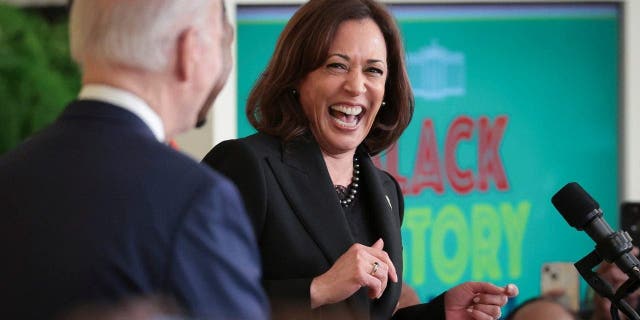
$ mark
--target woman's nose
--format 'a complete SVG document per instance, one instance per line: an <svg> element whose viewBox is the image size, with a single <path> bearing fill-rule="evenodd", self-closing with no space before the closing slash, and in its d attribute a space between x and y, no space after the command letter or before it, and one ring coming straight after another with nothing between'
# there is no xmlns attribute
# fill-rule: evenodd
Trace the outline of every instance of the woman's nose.
<svg viewBox="0 0 640 320"><path fill-rule="evenodd" d="M359 72L351 71L347 76L344 86L345 90L350 93L354 95L358 95L362 94L366 92L366 88L364 75Z"/></svg>

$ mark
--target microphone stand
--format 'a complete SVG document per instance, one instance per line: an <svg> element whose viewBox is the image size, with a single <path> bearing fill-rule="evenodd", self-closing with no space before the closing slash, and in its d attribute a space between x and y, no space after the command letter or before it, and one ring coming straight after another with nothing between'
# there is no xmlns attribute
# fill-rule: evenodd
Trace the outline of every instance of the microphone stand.
<svg viewBox="0 0 640 320"><path fill-rule="evenodd" d="M629 306L627 302L623 299L631 293L638 289L640 282L636 276L636 278L630 277L627 281L623 283L615 294L614 298L621 303L628 305L624 308L630 309L634 312L636 311ZM613 320L618 320L618 307L612 303L610 310L611 315ZM638 271L639 270L635 269L634 271L637 275ZM627 317L631 318L628 314Z"/></svg>
<svg viewBox="0 0 640 320"><path fill-rule="evenodd" d="M624 313L630 320L640 320L640 316L636 312L624 299L629 293L635 291L639 286L638 279L640 279L640 270L634 270L636 277L631 277L614 293L612 286L601 278L593 269L600 264L603 260L598 253L594 250L574 264L577 269L583 278L599 295L608 299L612 302L610 311L612 320L619 320L618 309Z"/></svg>

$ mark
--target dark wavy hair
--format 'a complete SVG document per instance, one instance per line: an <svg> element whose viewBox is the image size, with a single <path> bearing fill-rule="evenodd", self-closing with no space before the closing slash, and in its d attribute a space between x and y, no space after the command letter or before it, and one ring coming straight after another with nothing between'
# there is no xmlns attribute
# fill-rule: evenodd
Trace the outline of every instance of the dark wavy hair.
<svg viewBox="0 0 640 320"><path fill-rule="evenodd" d="M306 135L309 131L309 124L296 95L292 92L306 75L321 66L326 61L331 44L341 23L350 20L372 19L380 28L387 46L387 55L388 75L385 85L385 106L380 109L371 130L365 138L364 143L370 153L374 155L388 148L395 143L410 122L414 108L414 100L405 65L405 55L399 30L395 21L385 6L372 0L311 0L301 7L288 22L278 40L272 58L250 93L247 103L246 114L249 121L258 131L273 135L287 141Z"/></svg>

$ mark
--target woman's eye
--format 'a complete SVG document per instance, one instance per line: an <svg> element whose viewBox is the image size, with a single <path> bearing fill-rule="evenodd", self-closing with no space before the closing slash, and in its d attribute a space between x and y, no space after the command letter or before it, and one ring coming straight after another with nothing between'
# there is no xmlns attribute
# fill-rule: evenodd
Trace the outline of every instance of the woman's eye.
<svg viewBox="0 0 640 320"><path fill-rule="evenodd" d="M373 73L379 75L383 75L384 73L384 71L382 69L374 67L371 67L367 69L368 72Z"/></svg>
<svg viewBox="0 0 640 320"><path fill-rule="evenodd" d="M326 67L330 68L335 69L347 70L347 66L341 63L330 63L326 65L328 66Z"/></svg>

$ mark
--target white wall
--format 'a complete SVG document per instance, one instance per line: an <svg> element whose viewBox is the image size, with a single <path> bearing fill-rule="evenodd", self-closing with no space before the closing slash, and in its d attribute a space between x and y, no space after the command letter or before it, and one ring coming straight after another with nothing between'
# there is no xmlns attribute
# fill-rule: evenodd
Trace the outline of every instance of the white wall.
<svg viewBox="0 0 640 320"><path fill-rule="evenodd" d="M640 201L640 2L636 0L619 0L608 2L623 3L625 8L624 25L624 41L626 51L623 58L622 82L624 86L623 107L623 111L620 123L623 129L620 133L620 148L623 152L620 156L620 201ZM237 75L234 67L227 85L214 105L208 126L179 137L177 141L183 150L197 159L201 159L211 147L221 141L232 138L237 137L236 118L236 83ZM231 22L235 25L235 10L236 4L262 4L266 2L288 4L305 2L298 0L227 0L227 8ZM447 0L391 0L386 3L418 3L443 2ZM528 2L576 2L569 0L554 1L546 0L524 0ZM479 2L471 0L450 0L450 2ZM492 2L512 2L520 0L493 0ZM234 61L238 54L234 45ZM580 2L602 2L597 0L587 1Z"/></svg>
<svg viewBox="0 0 640 320"><path fill-rule="evenodd" d="M640 3L636 0L627 0L625 3L625 39L626 49L623 72L624 76L625 86L623 119L622 123L624 127L623 135L621 140L623 150L621 172L621 201L640 201Z"/></svg>

